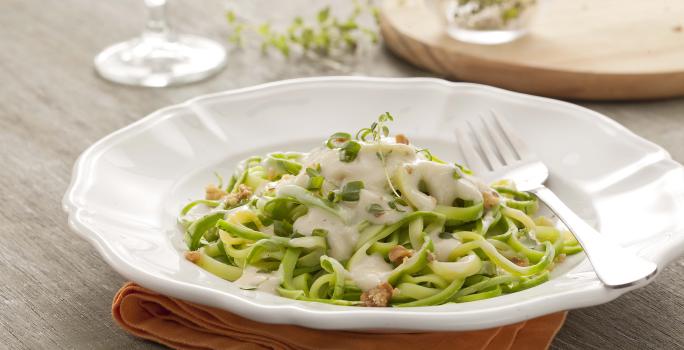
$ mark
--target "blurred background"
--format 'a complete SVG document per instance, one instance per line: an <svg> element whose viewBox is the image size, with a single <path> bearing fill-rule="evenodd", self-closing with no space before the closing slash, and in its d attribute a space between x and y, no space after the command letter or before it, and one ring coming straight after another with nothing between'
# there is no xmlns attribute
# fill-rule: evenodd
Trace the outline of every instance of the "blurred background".
<svg viewBox="0 0 684 350"><path fill-rule="evenodd" d="M559 45L552 40L533 41L524 36L514 43L496 46L457 42L447 36L443 18L412 22L411 9L419 2L408 0L393 1L393 23L403 24L395 33L403 38L393 54L379 34L373 8L381 5L381 1L359 3L364 9L355 21L379 37L376 45L372 34L356 32L355 51L303 52L293 44L287 57L277 39L262 47L265 38L274 39L272 34L286 32L298 16L314 25L325 8L330 8L326 21L336 17L345 18L359 6L352 1L203 0L169 0L168 21L175 32L211 38L226 48L226 65L205 81L163 88L147 88L116 84L97 76L93 59L110 45L139 36L147 20L144 0L91 1L83 0L40 1L36 0L1 0L0 5L0 125L0 196L8 205L1 213L0 246L9 247L0 250L0 344L10 344L8 348L154 348L153 344L141 342L121 332L111 320L109 302L124 281L86 241L77 238L68 228L59 202L70 180L73 162L84 149L106 135L158 109L203 94L290 78L321 75L418 76L454 77L449 72L481 72L483 79L492 79L515 73L521 62L540 63L544 73L572 63L591 72L601 69L617 80L624 91L684 90L683 70L669 70L684 63L684 14L681 0L644 2L601 0L601 11L592 11L592 1L557 0L547 5L560 4L574 9L565 22L559 20L555 30L578 43L589 42L602 50L593 51ZM558 348L599 348L620 338L625 349L636 337L662 349L682 347L684 263L681 259L663 272L654 283L607 305L572 312L554 344ZM667 99L607 101L572 100L579 104L610 116L636 133L665 147L678 162L684 160L682 139L684 100L675 97ZM463 65L464 56L430 56L429 49L458 50L491 58L507 53L513 62L493 77L488 65ZM616 28L625 35L614 39L587 38L585 32L572 32L589 23L600 28ZM641 69L654 85L645 85L632 79L634 75L620 73ZM538 81L552 87L563 86L563 82L541 75ZM429 71L424 59L442 62L434 72ZM630 57L621 61L610 49L618 47ZM245 28L240 46L234 32L240 24ZM600 79L591 76L574 82L582 86ZM508 10L494 16L516 18L516 12ZM669 68L658 70L657 62L667 62ZM559 49L547 57L543 49ZM570 18L580 13L587 22ZM620 315L620 324L614 326L615 315ZM629 307L636 304L645 305L642 309ZM505 83L517 80L510 75ZM561 57L573 56L572 62Z"/></svg>

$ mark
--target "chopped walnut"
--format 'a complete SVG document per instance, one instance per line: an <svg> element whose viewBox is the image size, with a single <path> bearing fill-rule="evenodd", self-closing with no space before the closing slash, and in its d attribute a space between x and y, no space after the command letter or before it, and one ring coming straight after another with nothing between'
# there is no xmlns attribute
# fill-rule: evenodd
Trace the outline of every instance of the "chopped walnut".
<svg viewBox="0 0 684 350"><path fill-rule="evenodd" d="M490 209L498 205L500 201L498 193L494 191L484 191L483 193L482 191L483 199L483 205L485 209Z"/></svg>
<svg viewBox="0 0 684 350"><path fill-rule="evenodd" d="M519 266L528 266L528 262L526 260L516 257L512 257L510 260L510 261Z"/></svg>
<svg viewBox="0 0 684 350"><path fill-rule="evenodd" d="M247 186L243 184L242 184L238 186L238 191L236 192L238 197L238 201L241 201L248 198L252 195L252 193L251 189Z"/></svg>
<svg viewBox="0 0 684 350"><path fill-rule="evenodd" d="M249 187L243 184L240 184L236 192L231 193L227 195L226 200L228 207L232 207L236 205L245 199L251 197L252 193Z"/></svg>
<svg viewBox="0 0 684 350"><path fill-rule="evenodd" d="M363 305L369 307L384 307L388 306L394 291L393 287L387 282L384 282L369 290L362 293L360 298Z"/></svg>
<svg viewBox="0 0 684 350"><path fill-rule="evenodd" d="M222 198L227 195L227 193L213 184L209 185L205 188L205 198L208 200L218 200Z"/></svg>
<svg viewBox="0 0 684 350"><path fill-rule="evenodd" d="M409 144L409 140L405 135L401 134L397 134L395 137L395 139L396 143L408 145Z"/></svg>
<svg viewBox="0 0 684 350"><path fill-rule="evenodd" d="M413 255L413 251L406 248L400 245L396 245L390 249L388 256L390 261L396 265L397 265L404 261L404 259L412 256Z"/></svg>
<svg viewBox="0 0 684 350"><path fill-rule="evenodd" d="M198 262L201 256L200 252L196 251L186 251L185 254L184 253L186 259L191 262L196 263Z"/></svg>

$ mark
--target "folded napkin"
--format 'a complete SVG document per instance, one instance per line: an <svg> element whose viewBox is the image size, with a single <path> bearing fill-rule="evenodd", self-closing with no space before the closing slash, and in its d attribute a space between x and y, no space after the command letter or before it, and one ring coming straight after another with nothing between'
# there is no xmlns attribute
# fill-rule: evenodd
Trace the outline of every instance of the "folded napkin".
<svg viewBox="0 0 684 350"><path fill-rule="evenodd" d="M297 326L265 324L249 320L226 311L164 296L132 283L127 283L118 292L114 299L112 307L113 317L124 330L134 335L177 349L251 349L391 349L395 350L420 348L433 350L450 349L466 350L471 349L546 349L564 322L566 313L558 313L519 323L498 328L478 331L389 334L377 334L341 331L322 331Z"/></svg>

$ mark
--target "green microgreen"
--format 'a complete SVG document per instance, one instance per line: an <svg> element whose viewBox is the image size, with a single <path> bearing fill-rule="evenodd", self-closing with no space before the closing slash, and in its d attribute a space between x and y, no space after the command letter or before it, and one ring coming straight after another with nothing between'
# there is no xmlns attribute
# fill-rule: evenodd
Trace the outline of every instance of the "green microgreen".
<svg viewBox="0 0 684 350"><path fill-rule="evenodd" d="M375 204L371 204L367 209L368 212L373 215L377 217L378 217L384 214L385 213L385 209L379 204L373 203Z"/></svg>
<svg viewBox="0 0 684 350"><path fill-rule="evenodd" d="M473 175L473 171L468 168L460 164L456 163L454 163L455 166L461 170L461 172L462 172L469 175Z"/></svg>
<svg viewBox="0 0 684 350"><path fill-rule="evenodd" d="M397 197L387 203L390 208L399 212L404 212L406 211L399 206L408 206L408 204L401 198Z"/></svg>
<svg viewBox="0 0 684 350"><path fill-rule="evenodd" d="M233 10L226 11L226 20L231 30L228 41L237 46L242 46L247 32L254 32L261 38L261 50L265 53L273 48L287 58L294 47L299 47L305 52L311 52L323 56L327 56L334 52L343 52L354 53L358 48L363 37L375 45L380 41L376 26L379 22L378 12L373 0L369 0L362 3L357 0L353 0L354 6L352 12L345 17L335 14L328 5L319 9L313 18L306 19L296 15L289 25L277 29L268 22L255 25L244 20ZM368 17L376 24L372 27L366 26L362 24Z"/></svg>
<svg viewBox="0 0 684 350"><path fill-rule="evenodd" d="M434 157L433 156L430 150L426 148L424 148L416 151L416 154L423 154L427 160L428 160L432 161Z"/></svg>

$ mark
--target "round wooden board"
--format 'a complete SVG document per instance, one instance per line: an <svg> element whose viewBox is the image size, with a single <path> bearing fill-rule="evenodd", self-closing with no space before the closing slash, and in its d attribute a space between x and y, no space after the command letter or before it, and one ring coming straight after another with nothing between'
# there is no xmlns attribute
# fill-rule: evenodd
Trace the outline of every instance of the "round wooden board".
<svg viewBox="0 0 684 350"><path fill-rule="evenodd" d="M593 100L618 100L651 99L684 96L684 0L652 0L648 1L628 0L558 0L545 3L528 36L511 43L495 46L467 44L451 39L445 32L445 23L420 0L385 0L381 13L381 29L387 46L399 56L418 66L449 78L487 84L532 94L563 98Z"/></svg>

